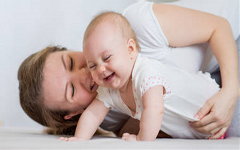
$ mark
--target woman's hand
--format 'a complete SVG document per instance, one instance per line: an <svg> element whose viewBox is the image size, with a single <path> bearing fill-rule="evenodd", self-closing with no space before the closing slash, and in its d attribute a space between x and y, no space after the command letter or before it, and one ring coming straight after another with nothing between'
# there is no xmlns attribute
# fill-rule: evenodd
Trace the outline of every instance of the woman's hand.
<svg viewBox="0 0 240 150"><path fill-rule="evenodd" d="M224 89L222 88L221 90L208 100L205 104L198 112L195 117L199 119L200 119L200 121L194 122L190 122L190 125L198 131L202 133L211 135L210 139L217 139L221 137L227 130L231 122L232 116L233 118L234 111L238 98L239 94L233 90L228 89Z"/></svg>
<svg viewBox="0 0 240 150"><path fill-rule="evenodd" d="M137 141L137 136L133 134L125 133L124 133L122 137L122 140L129 141Z"/></svg>

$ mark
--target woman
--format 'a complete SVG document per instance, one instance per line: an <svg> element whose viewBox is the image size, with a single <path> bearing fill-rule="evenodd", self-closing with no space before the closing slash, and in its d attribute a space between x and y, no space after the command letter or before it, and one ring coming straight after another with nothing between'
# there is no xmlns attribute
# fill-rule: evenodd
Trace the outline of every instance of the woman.
<svg viewBox="0 0 240 150"><path fill-rule="evenodd" d="M179 52L183 52L182 48L178 51L171 51L174 47L183 47L196 44L208 42L219 63L222 79L222 90L209 99L196 116L202 120L191 124L197 131L207 134L211 134L213 139L221 137L226 131L230 124L238 98L239 79L238 78L238 62L236 46L230 27L227 21L223 18L201 12L187 9L170 5L154 4L146 2L141 2L128 7L123 14L130 22L138 37L142 50L142 54L148 57L154 57L166 63L169 63L190 71L197 71L205 63L203 59L199 61L189 59L184 57L185 53L179 55ZM19 83L21 105L25 112L34 120L46 126L57 128L58 133L67 132L74 128L77 123L79 116L90 103L96 95L96 90L98 86L93 82L89 72L87 71L85 60L81 52L70 52L63 48L53 47L49 47L44 50L32 55L26 59L20 67L18 75ZM111 115L123 117L123 120L127 120L125 116L121 115L117 112L109 113L109 118L103 123L102 127L109 130L106 126L112 126L108 123L113 123L117 121L117 125L121 127L126 122L117 120L111 120ZM195 58L201 57L198 52L203 49L196 46L186 48L188 52L193 51ZM194 64L190 69L180 62L182 58L188 64ZM147 19L151 22L151 27L142 20L138 20L139 17ZM179 60L171 60L178 53ZM157 32L151 33L155 27ZM127 124L123 130L129 129ZM152 51L145 51L150 48ZM129 123L132 124L132 119Z"/></svg>

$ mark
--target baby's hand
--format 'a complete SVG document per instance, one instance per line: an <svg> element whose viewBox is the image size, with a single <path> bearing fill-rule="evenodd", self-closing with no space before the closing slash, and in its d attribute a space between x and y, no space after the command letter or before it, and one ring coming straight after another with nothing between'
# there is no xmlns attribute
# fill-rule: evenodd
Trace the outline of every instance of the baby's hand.
<svg viewBox="0 0 240 150"><path fill-rule="evenodd" d="M122 140L129 141L137 141L137 136L133 134L125 133L124 133L122 137Z"/></svg>
<svg viewBox="0 0 240 150"><path fill-rule="evenodd" d="M66 141L83 141L84 139L79 138L75 137L59 137L58 139Z"/></svg>

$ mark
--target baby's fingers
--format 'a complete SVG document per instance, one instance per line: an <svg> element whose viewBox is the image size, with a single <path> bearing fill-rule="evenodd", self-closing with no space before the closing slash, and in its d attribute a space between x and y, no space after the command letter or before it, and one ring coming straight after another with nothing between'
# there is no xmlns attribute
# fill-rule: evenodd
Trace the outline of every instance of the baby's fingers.
<svg viewBox="0 0 240 150"><path fill-rule="evenodd" d="M75 137L71 137L66 140L68 141L75 141L79 140Z"/></svg>
<svg viewBox="0 0 240 150"><path fill-rule="evenodd" d="M136 135L127 133L124 133L122 137L122 140L129 141L136 141Z"/></svg>
<svg viewBox="0 0 240 150"><path fill-rule="evenodd" d="M56 139L67 141L68 137L60 137Z"/></svg>
<svg viewBox="0 0 240 150"><path fill-rule="evenodd" d="M60 137L57 139L61 140L66 141L75 141L79 140L75 137Z"/></svg>
<svg viewBox="0 0 240 150"><path fill-rule="evenodd" d="M124 133L122 136L122 140L126 140L127 138L130 134L128 133Z"/></svg>

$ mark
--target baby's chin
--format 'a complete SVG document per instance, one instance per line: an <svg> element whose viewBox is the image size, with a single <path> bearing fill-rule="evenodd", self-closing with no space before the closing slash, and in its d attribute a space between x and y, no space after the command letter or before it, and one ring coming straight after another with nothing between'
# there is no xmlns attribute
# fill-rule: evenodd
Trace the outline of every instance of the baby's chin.
<svg viewBox="0 0 240 150"><path fill-rule="evenodd" d="M110 82L103 81L99 82L96 82L99 86L112 89L117 90L119 90L123 87L119 84L122 84L118 81L116 81Z"/></svg>
<svg viewBox="0 0 240 150"><path fill-rule="evenodd" d="M116 90L120 90L121 88L121 87L114 85L106 85L105 87Z"/></svg>

